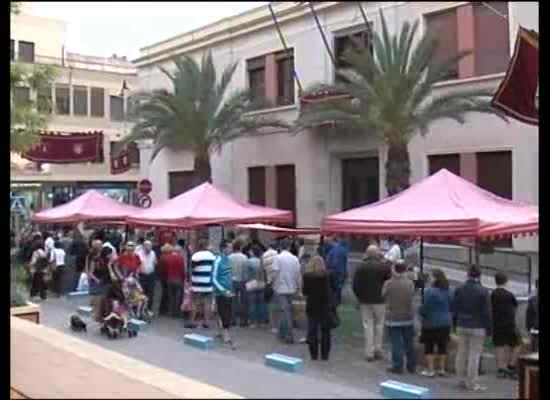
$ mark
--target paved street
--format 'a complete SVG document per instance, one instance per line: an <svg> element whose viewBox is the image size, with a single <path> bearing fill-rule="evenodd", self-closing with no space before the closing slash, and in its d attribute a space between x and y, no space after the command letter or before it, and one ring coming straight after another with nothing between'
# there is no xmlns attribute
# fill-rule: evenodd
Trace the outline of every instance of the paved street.
<svg viewBox="0 0 550 400"><path fill-rule="evenodd" d="M268 331L235 328L237 351L223 346L207 352L194 349L184 345L181 340L184 333L183 321L164 318L155 321L148 332L141 333L135 340L125 338L113 341L100 336L97 328L93 325L87 334L74 334L68 328L68 318L71 312L76 309L76 304L64 298L47 300L42 306L42 323L48 326L85 339L109 349L202 382L214 385L245 397L322 398L379 398L378 384L384 380L397 378L385 373L386 363L367 364L362 357L362 339L355 337L343 339L336 337L333 342L333 350L329 363L311 362L308 358L306 345L295 344L291 346L278 343ZM431 387L434 398L476 398L482 395L466 393L456 388L454 377L434 380L416 376L405 375L397 379L404 382ZM305 359L305 371L300 374L291 374L274 370L263 365L263 355L273 352L279 352L287 355L301 357ZM481 382L488 386L488 390L482 398L514 398L517 391L517 383L510 381L504 381L485 375Z"/></svg>

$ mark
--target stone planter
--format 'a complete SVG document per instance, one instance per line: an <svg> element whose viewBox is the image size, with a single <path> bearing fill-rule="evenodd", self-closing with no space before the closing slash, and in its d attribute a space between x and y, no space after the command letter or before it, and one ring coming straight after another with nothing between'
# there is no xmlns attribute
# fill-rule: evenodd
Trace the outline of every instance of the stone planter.
<svg viewBox="0 0 550 400"><path fill-rule="evenodd" d="M33 303L29 302L24 306L18 306L10 308L10 312L11 316L14 316L20 318L39 324L40 322L40 306Z"/></svg>

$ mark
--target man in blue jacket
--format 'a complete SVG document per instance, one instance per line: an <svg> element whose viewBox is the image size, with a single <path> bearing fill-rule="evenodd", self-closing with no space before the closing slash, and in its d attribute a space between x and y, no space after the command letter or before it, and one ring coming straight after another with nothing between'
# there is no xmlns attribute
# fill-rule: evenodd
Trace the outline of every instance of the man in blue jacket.
<svg viewBox="0 0 550 400"><path fill-rule="evenodd" d="M456 321L458 341L458 347L456 359L456 370L462 388L473 391L483 391L485 388L477 383L479 368L479 363L486 335L491 337L492 318L490 294L487 288L483 287L480 280L481 271L478 266L474 265L469 268L467 281L456 289L451 306Z"/></svg>
<svg viewBox="0 0 550 400"><path fill-rule="evenodd" d="M340 305L342 300L342 292L347 276L348 247L343 239L337 239L335 244L329 252L326 259L327 267L330 275L331 287L335 294L337 305Z"/></svg>
<svg viewBox="0 0 550 400"><path fill-rule="evenodd" d="M219 247L221 251L219 255L215 260L212 275L212 280L218 316L221 320L221 324L223 331L217 335L222 337L224 343L231 343L232 341L229 332L232 316L232 304L233 290L232 269L229 260L228 255L232 253L232 243L224 239Z"/></svg>

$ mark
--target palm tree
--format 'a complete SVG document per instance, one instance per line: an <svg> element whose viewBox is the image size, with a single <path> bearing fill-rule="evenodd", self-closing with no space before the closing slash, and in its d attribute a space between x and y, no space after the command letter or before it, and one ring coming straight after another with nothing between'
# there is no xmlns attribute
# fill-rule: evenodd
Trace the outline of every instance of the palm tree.
<svg viewBox="0 0 550 400"><path fill-rule="evenodd" d="M417 40L418 20L412 26L407 21L396 35L390 35L384 17L381 11L382 32L373 34L373 55L356 41L354 50L346 52L345 59L351 67L337 73L345 79L332 85L316 84L305 93L324 91L349 94L350 98L328 100L304 107L292 130L298 132L330 123L333 128L338 127L338 134L344 132L361 136L376 135L387 145L386 186L389 195L393 195L409 187L410 165L408 143L415 134L427 135L431 124L438 120L450 118L461 124L465 124L465 114L472 112L494 114L507 121L505 116L491 107L490 101L494 91L482 89L455 91L434 95L434 85L447 77L461 59L468 56L471 52L461 52L447 60L440 61L436 59L437 40L429 31Z"/></svg>
<svg viewBox="0 0 550 400"><path fill-rule="evenodd" d="M162 73L169 78L172 84L172 91L161 89L146 93L139 93L134 96L136 123L130 134L124 141L126 143L144 137L154 138L154 146L151 161L165 148L191 150L194 154L195 184L211 180L210 154L215 151L220 151L223 144L237 137L255 132L264 127L278 127L289 128L289 124L270 117L251 116L248 113L264 105L257 101L253 101L248 90L239 90L229 94L225 94L237 67L237 63L226 66L218 82L216 69L210 51L203 55L200 65L192 57L185 55L174 60L175 68L173 73L161 68Z"/></svg>

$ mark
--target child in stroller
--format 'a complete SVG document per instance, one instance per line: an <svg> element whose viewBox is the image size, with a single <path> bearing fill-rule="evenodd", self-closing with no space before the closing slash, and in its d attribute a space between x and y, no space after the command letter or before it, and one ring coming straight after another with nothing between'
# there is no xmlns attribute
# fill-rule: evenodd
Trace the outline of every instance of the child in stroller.
<svg viewBox="0 0 550 400"><path fill-rule="evenodd" d="M129 313L131 318L139 319L144 321L149 322L151 318L151 313L148 309L148 299L138 281L131 275L123 281L123 291L128 307Z"/></svg>
<svg viewBox="0 0 550 400"><path fill-rule="evenodd" d="M128 307L119 281L113 281L107 290L106 294L101 299L99 303L98 321L101 325L101 333L106 334L110 339L114 339L127 332L129 337L134 337L136 333L128 331L127 327L128 319Z"/></svg>

